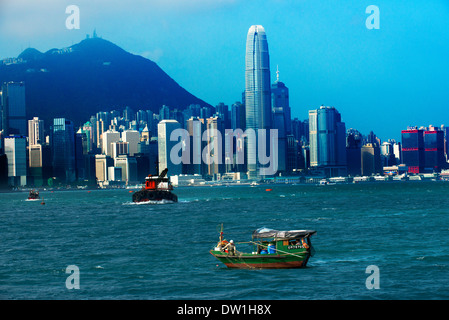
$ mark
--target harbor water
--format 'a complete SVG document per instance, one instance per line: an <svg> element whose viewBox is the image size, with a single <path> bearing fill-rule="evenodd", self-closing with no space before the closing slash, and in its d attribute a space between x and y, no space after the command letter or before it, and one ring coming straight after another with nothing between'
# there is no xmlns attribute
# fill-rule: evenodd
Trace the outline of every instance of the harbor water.
<svg viewBox="0 0 449 320"><path fill-rule="evenodd" d="M449 183L436 181L420 182L367 183L334 185L296 185L187 187L174 189L180 202L172 204L135 204L131 202L131 193L127 189L111 190L41 191L46 204L41 206L40 201L26 201L27 192L0 193L0 299L145 299L156 300L191 299L234 300L409 299L449 299ZM283 230L312 229L318 232L312 238L315 254L304 269L250 270L228 269L209 253L220 237L217 226L222 223L224 227L224 238L237 242L237 250L246 250L245 245L238 243L251 240L251 231L261 227ZM67 266L76 266L79 271L79 289L68 289L67 282L71 274ZM373 269L377 270L377 287L366 285Z"/></svg>

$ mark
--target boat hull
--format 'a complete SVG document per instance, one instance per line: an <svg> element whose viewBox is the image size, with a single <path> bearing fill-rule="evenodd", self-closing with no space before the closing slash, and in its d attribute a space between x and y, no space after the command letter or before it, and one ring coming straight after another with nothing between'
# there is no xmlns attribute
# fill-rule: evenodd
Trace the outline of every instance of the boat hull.
<svg viewBox="0 0 449 320"><path fill-rule="evenodd" d="M175 202L179 202L177 196L173 193L167 190L141 190L136 192L135 192L132 197L132 201L134 202L138 202L159 201L166 200Z"/></svg>
<svg viewBox="0 0 449 320"><path fill-rule="evenodd" d="M292 255L270 254L247 254L229 255L224 252L211 250L210 253L221 262L230 268L249 269L281 269L302 268L306 266L310 255L309 251L306 251Z"/></svg>

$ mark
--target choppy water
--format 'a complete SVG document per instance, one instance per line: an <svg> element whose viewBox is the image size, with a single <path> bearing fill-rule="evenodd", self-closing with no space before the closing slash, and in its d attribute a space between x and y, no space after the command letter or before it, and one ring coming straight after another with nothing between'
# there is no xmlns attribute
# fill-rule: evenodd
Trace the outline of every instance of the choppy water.
<svg viewBox="0 0 449 320"><path fill-rule="evenodd" d="M25 201L26 193L0 194L0 299L272 299L449 299L449 182L400 182L325 186L302 185L176 188L180 203L159 205L134 205L128 190L69 191L41 192L47 205L42 206L39 201ZM217 224L224 222L225 238L240 241L249 241L252 230L263 226L278 229L316 229L317 233L312 239L316 252L305 269L279 270L248 270L228 269L208 253L218 240ZM67 290L66 285L66 267L74 264L80 269L80 289ZM372 264L379 268L380 288L369 290L366 286L366 268Z"/></svg>

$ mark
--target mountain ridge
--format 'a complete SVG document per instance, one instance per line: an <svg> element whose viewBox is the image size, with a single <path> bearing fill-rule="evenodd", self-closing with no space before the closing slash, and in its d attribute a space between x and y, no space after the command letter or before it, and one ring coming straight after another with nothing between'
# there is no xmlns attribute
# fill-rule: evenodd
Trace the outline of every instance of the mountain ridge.
<svg viewBox="0 0 449 320"><path fill-rule="evenodd" d="M23 61L17 63L0 65L0 83L11 81L24 81L26 89L27 119L38 116L45 121L46 127L55 117L64 117L74 121L76 125L82 124L98 111L122 110L127 106L135 110L150 110L157 114L162 105L166 105L173 109L184 110L189 104L198 104L202 106L211 107L211 105L198 98L183 88L154 62L141 56L130 53L109 41L99 38L87 38L76 44L62 49L51 49L43 53L33 48L27 48L17 57Z"/></svg>

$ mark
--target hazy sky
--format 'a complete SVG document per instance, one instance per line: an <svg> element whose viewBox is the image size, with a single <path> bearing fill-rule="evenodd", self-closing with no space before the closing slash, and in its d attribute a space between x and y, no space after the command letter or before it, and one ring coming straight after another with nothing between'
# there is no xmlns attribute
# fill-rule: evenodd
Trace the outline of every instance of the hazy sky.
<svg viewBox="0 0 449 320"><path fill-rule="evenodd" d="M132 53L141 55L154 61L182 86L195 95L213 105L223 102L229 105L240 100L244 86L244 67L246 33L252 24L264 25L269 43L272 82L276 76L276 66L279 66L281 80L289 87L292 116L306 120L309 110L324 105L337 107L348 128L355 128L365 134L372 130L383 140L390 138L400 139L400 131L410 125L420 126L449 124L449 0L369 0L258 0L150 0L122 1L100 0L0 0L0 58L14 57L29 46L44 52L52 48L66 47L81 41L96 28L98 35ZM67 5L77 5L80 10L80 30L66 28ZM379 8L380 29L368 29L365 22L370 15L365 9L372 4Z"/></svg>

